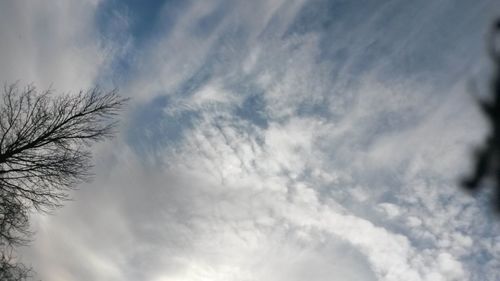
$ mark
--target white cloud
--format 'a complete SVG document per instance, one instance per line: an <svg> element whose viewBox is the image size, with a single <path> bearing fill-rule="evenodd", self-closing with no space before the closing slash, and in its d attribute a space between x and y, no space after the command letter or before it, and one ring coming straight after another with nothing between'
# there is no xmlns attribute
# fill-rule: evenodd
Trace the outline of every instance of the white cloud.
<svg viewBox="0 0 500 281"><path fill-rule="evenodd" d="M110 54L105 47L105 42L100 38L94 22L94 17L97 5L97 1L55 1L50 4L39 1L10 1L3 3L0 12L0 38L1 59L0 78L2 83L11 83L19 80L21 84L32 83L41 89L45 89L51 86L58 91L73 92L91 87L98 75L100 70L106 63Z"/></svg>
<svg viewBox="0 0 500 281"><path fill-rule="evenodd" d="M76 200L52 216L40 219L37 240L28 254L43 279L52 280L214 280L344 280L476 280L481 275L494 280L497 261L489 259L484 275L473 255L483 252L495 257L500 255L497 238L487 238L494 233L478 202L456 191L455 179L466 167L468 145L478 140L485 129L475 124L481 118L455 77L442 74L445 81L438 82L431 76L448 70L446 63L439 71L412 61L406 76L387 70L401 62L401 55L412 42L424 50L426 33L415 27L407 27L416 40L401 34L401 25L388 23L387 29L375 28L380 18L391 15L388 6L373 15L370 7L351 7L361 15L371 15L368 23L353 24L338 13L340 30L335 24L319 19L324 2L270 1L246 2L205 1L190 3L168 33L159 35L134 53L131 79L123 86L122 92L135 98L120 137L96 149L96 182L84 186L74 194ZM18 59L25 53L29 55L21 61L34 73L29 79L41 84L53 82L58 90L92 83L108 61L93 25L87 25L93 16L95 4L71 4L56 12L44 10L33 12L35 18L56 15L48 19L48 48L38 55L34 43L27 50L13 51L18 44L8 45L1 55ZM220 22L202 36L196 31L200 20L219 10L223 10ZM255 115L242 117L236 113L250 97L261 97L251 110ZM70 21L64 10L80 9L76 23L57 30L56 23ZM444 3L441 8L422 4L432 19L445 10ZM318 27L299 20L309 13L322 24ZM394 52L386 52L383 42L394 40ZM33 37L30 24L18 28ZM8 77L19 75L19 71L2 69ZM0 30L12 39L17 31ZM451 51L446 60L461 59ZM468 64L451 64L466 71ZM353 25L351 35L344 30L349 23ZM398 7L405 15L415 10ZM155 97L169 96L155 105ZM51 71L40 71L45 62ZM252 117L265 119L265 126ZM470 42L466 34L459 41ZM408 39L399 43L398 36Z"/></svg>

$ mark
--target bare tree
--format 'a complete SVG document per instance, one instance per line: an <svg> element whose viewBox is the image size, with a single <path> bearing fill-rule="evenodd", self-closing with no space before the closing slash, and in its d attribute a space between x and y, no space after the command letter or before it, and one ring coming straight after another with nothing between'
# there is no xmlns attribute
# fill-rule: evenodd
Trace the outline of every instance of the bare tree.
<svg viewBox="0 0 500 281"><path fill-rule="evenodd" d="M7 253L7 251L0 253L0 280L5 281L17 281L26 280L31 276L32 272L31 268L29 268L22 264L23 263L16 262L12 255L12 248Z"/></svg>
<svg viewBox="0 0 500 281"><path fill-rule="evenodd" d="M28 206L23 205L19 199L12 196L11 194L2 192L0 195L0 280L10 280L14 281L26 280L32 270L20 263L16 262L13 253L13 248L16 246L23 245L29 242L29 238L32 234L29 230L29 225Z"/></svg>
<svg viewBox="0 0 500 281"><path fill-rule="evenodd" d="M72 95L55 95L49 90L38 92L34 86L27 86L21 91L15 83L4 87L3 95L0 101L0 280L25 280L30 270L12 260L12 247L28 243L30 237L29 226L29 210L45 211L58 207L68 198L68 191L83 181L90 179L91 157L90 144L103 140L112 136L116 125L115 116L123 107L127 100L119 96L116 90L104 93L98 88Z"/></svg>

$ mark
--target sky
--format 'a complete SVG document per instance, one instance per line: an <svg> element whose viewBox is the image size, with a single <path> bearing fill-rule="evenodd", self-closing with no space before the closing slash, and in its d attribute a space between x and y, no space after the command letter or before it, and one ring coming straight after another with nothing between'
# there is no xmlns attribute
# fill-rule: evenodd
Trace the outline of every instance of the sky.
<svg viewBox="0 0 500 281"><path fill-rule="evenodd" d="M120 131L114 139L93 146L95 180L78 186L65 206L46 215L33 214L32 228L37 232L30 246L20 249L20 259L32 266L42 280L63 281L175 281L294 281L311 280L411 281L500 280L500 228L489 207L486 192L471 197L458 189L457 181L472 168L471 153L489 130L474 101L486 95L492 68L485 53L485 39L492 20L500 14L500 6L495 0L349 1L308 0L202 1L77 0L29 1L0 1L0 80L4 83L28 84L62 93L73 93L99 85L105 89L117 88L121 95L132 99L120 118Z"/></svg>

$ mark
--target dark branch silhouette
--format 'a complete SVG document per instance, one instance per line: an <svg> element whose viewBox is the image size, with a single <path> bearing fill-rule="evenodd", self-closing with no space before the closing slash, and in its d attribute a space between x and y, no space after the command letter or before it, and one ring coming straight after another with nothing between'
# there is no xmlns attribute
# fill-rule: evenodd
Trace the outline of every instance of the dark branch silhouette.
<svg viewBox="0 0 500 281"><path fill-rule="evenodd" d="M54 207L59 205L61 201L67 198L67 189L84 180L88 179L91 155L87 148L90 143L101 140L112 135L113 129L116 124L111 118L124 106L125 100L120 98L115 91L103 94L99 89L95 88L87 92L81 92L76 96L65 95L53 97L49 91L38 94L34 87L30 86L20 93L15 84L4 88L3 103L0 107L0 187L3 192L22 199L36 208Z"/></svg>
<svg viewBox="0 0 500 281"><path fill-rule="evenodd" d="M14 280L18 281L27 279L31 272L30 268L26 267L22 264L15 261L13 254L13 248L16 246L27 244L32 233L29 230L29 224L28 207L22 204L22 202L8 193L1 193L0 196L0 280Z"/></svg>
<svg viewBox="0 0 500 281"><path fill-rule="evenodd" d="M500 212L500 47L498 43L500 35L500 19L493 26L489 39L488 46L489 54L495 66L495 72L490 87L492 97L488 100L483 100L479 101L480 108L485 116L489 121L491 130L484 143L476 152L476 164L473 174L463 180L462 185L467 189L473 191L478 190L485 179L493 179L496 191L496 197L495 206L497 211Z"/></svg>
<svg viewBox="0 0 500 281"><path fill-rule="evenodd" d="M28 243L31 236L29 229L29 214L30 210L47 211L59 206L68 198L68 191L79 183L90 179L91 157L90 144L111 137L117 124L113 117L123 108L127 100L119 96L115 90L104 94L98 87L75 95L55 95L49 90L40 93L32 86L28 86L21 92L15 83L4 87L4 92L0 102L0 280L25 280L29 275L30 270L14 260L12 253L13 248Z"/></svg>
<svg viewBox="0 0 500 281"><path fill-rule="evenodd" d="M5 251L0 254L0 280L5 281L17 281L26 280L32 276L32 270L21 263L17 262L13 257L12 250Z"/></svg>

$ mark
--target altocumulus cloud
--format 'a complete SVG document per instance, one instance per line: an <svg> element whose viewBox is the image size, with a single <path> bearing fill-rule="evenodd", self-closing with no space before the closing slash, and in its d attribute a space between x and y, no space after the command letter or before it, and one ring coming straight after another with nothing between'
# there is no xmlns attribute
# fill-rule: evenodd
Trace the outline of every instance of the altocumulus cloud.
<svg viewBox="0 0 500 281"><path fill-rule="evenodd" d="M486 129L464 82L487 69L483 56L484 33L499 6L492 1L395 1L380 3L365 1L163 1L139 7L136 1L56 1L54 5L21 1L0 4L1 79L31 81L66 91L79 89L95 83L119 87L122 94L134 98L124 115L120 135L112 142L96 147L95 182L81 186L64 208L34 221L37 234L32 247L23 250L24 259L33 264L43 280L149 280L153 281L240 280L498 280L500 248L499 226L489 217L483 201L458 192L455 181L469 166L470 146L480 141Z"/></svg>

